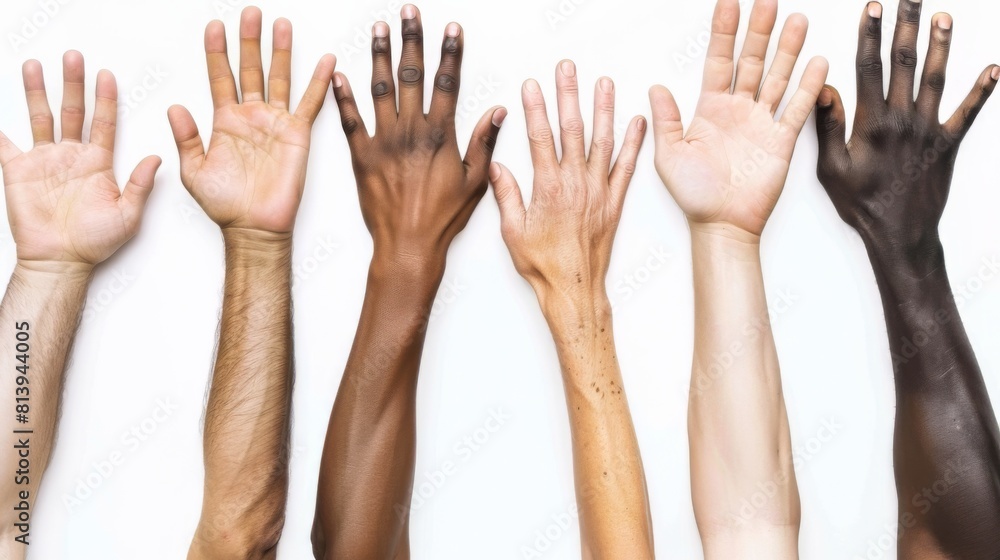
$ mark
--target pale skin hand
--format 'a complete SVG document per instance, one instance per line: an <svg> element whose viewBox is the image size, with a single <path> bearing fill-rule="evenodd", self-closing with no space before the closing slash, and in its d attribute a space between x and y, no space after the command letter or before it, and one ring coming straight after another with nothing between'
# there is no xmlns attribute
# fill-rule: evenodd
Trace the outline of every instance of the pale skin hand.
<svg viewBox="0 0 1000 560"><path fill-rule="evenodd" d="M98 73L95 111L89 141L83 142L85 70L82 54L70 50L63 59L64 93L62 112L62 139L55 143L54 120L46 96L41 65L36 61L25 62L23 76L35 147L24 154L0 132L0 164L3 168L7 209L17 253L17 264L0 308L0 336L11 343L0 345L0 361L10 369L0 383L0 390L12 397L9 410L4 412L6 434L16 430L32 430L31 434L19 435L0 451L1 464L17 465L19 457L14 445L21 439L30 440L30 484L16 484L13 475L0 484L0 498L12 507L23 502L33 505L52 450L66 363L94 267L112 255L137 232L160 160L149 156L138 165L124 191L120 191L112 169L117 113L117 90L114 78L107 70ZM12 560L25 558L28 547L14 540L20 533L14 526L16 513L8 507L0 517L0 557ZM27 423L16 422L14 397L27 398ZM26 353L16 349L17 340L27 347ZM31 533L28 543L38 537Z"/></svg>
<svg viewBox="0 0 1000 560"><path fill-rule="evenodd" d="M562 160L558 160L542 94L536 81L526 81L522 93L535 176L531 202L527 209L515 179L505 167L494 163L490 175L501 214L502 233L518 272L533 286L554 337L562 370L573 440L575 484L579 511L583 555L584 559L653 559L653 536L642 463L614 347L610 306L605 284L615 234L646 127L644 118L636 117L630 123L620 155L612 168L614 141L614 86L609 78L601 78L595 90L594 140L588 156L584 143L584 125L580 110L575 64L564 60L557 71L557 83Z"/></svg>
<svg viewBox="0 0 1000 560"><path fill-rule="evenodd" d="M783 188L796 141L824 84L829 65L819 57L809 62L800 85L778 120L775 113L784 95L806 36L807 20L799 13L789 17L779 40L777 53L768 74L764 76L766 51L777 17L777 0L757 0L751 13L748 34L738 63L734 58L740 15L738 0L720 0L716 7L700 102L686 134L675 101L667 89L657 85L651 91L657 170L668 189L686 215L691 229L695 287L695 341L689 413L693 505L707 558L796 558L800 510L793 468L788 422L782 392L777 355L769 323L760 259L760 236ZM762 486L777 488L773 497L748 515L743 506ZM731 366L720 369L718 357L736 355Z"/></svg>
<svg viewBox="0 0 1000 560"><path fill-rule="evenodd" d="M274 50L266 99L260 48L262 13L254 6L244 10L241 22L240 101L228 59L224 26L216 20L206 27L205 46L215 112L213 131L207 154L190 113L180 106L172 106L168 114L180 155L182 182L212 220L220 226L225 241L226 276L219 344L205 420L205 487L202 514L188 555L192 559L274 559L283 526L286 495L293 361L290 287L292 232L304 185L311 129L324 100L336 62L332 55L323 56L294 114L289 109L292 32L290 22L281 18L274 23Z"/></svg>

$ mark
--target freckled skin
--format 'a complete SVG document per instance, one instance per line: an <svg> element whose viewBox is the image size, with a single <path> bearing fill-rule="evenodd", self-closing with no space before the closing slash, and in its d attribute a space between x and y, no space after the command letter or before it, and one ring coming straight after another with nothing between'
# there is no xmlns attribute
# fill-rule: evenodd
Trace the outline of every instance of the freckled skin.
<svg viewBox="0 0 1000 560"><path fill-rule="evenodd" d="M454 122L462 57L462 32L456 23L448 26L436 82L455 86L436 89L429 112L425 113L422 32L419 12L410 5L403 7L402 50L397 83L393 81L387 24L379 21L373 30L372 92L376 115L375 135L371 137L362 122L350 84L340 73L334 77L334 91L351 151L362 215L375 244L360 320L354 342L332 410L321 465L312 539L316 559L369 559L402 560L409 559L408 525L416 445L416 392L420 361L431 308L445 269L445 258L451 242L464 228L487 188L487 171L506 110L493 107L480 119L463 160L459 151Z"/></svg>
<svg viewBox="0 0 1000 560"><path fill-rule="evenodd" d="M884 97L881 57L881 6L872 2L862 18L858 56L858 105L853 137L846 143L846 111L839 94L829 86L819 98L817 122L820 142L819 177L841 217L859 233L865 242L881 295L887 324L896 391L896 418L893 453L899 512L899 559L953 559L990 560L1000 557L1000 433L980 368L964 328L950 287L938 225L943 215L960 143L995 87L995 65L986 69L956 114L942 125L939 114L953 20L945 13L933 18L930 47L918 96L913 95L921 3L901 0L893 45L892 67L888 98Z"/></svg>

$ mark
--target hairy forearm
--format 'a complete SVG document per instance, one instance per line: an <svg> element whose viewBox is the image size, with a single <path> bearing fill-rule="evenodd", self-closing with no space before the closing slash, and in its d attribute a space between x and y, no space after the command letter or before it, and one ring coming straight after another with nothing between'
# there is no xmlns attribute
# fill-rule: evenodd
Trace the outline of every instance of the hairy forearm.
<svg viewBox="0 0 1000 560"><path fill-rule="evenodd" d="M289 453L290 409L293 380L292 307L290 288L291 256L291 237L241 230L225 230L226 276L218 349L205 419L204 436L205 462L205 489L202 515L189 558L272 558L283 525Z"/></svg>
<svg viewBox="0 0 1000 560"><path fill-rule="evenodd" d="M539 300L553 335L561 365L572 437L576 494L579 510L584 559L653 558L653 538L646 485L640 453L617 359L613 334L611 307L603 288L546 294L539 292Z"/></svg>
<svg viewBox="0 0 1000 560"><path fill-rule="evenodd" d="M5 368L1 391L8 406L2 413L5 420L7 444L3 446L0 461L8 476L3 477L2 492L4 508L0 533L0 558L9 559L24 558L28 547L14 539L23 533L15 524L23 521L20 514L30 515L53 445L66 364L79 321L91 275L91 267L84 265L74 266L31 264L17 264L0 307L0 367ZM14 510L14 506L25 501L29 509Z"/></svg>
<svg viewBox="0 0 1000 560"><path fill-rule="evenodd" d="M695 296L695 336L689 409L689 426L693 503L707 558L796 558L800 515L799 498L794 474L788 421L782 391L778 359L771 330L761 268L759 238L726 226L691 225ZM753 498L762 492L769 499L761 506ZM750 512L744 505L753 501L755 508Z"/></svg>
<svg viewBox="0 0 1000 560"><path fill-rule="evenodd" d="M895 427L894 464L897 485L902 558L920 558L928 550L940 550L941 557L986 558L1000 548L1000 433L982 374L958 312L946 271L943 250L936 238L919 251L902 251L881 239L866 240L881 294L887 323L897 397L897 415Z"/></svg>
<svg viewBox="0 0 1000 560"><path fill-rule="evenodd" d="M444 263L417 265L375 255L369 271L367 290L355 339L331 415L322 461L313 534L314 553L318 559L365 558L395 560L409 557L407 533L415 457L416 388L420 361L430 309L443 273Z"/></svg>

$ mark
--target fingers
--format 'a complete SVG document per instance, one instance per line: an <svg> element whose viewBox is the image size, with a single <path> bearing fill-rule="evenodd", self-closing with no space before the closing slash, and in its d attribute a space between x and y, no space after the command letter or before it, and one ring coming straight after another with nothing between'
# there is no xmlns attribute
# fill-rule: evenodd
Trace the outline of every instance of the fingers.
<svg viewBox="0 0 1000 560"><path fill-rule="evenodd" d="M793 14L787 20L782 31L774 60L768 74L761 88L758 101L769 106L771 113L775 113L785 94L794 68L806 38L808 29L808 20L803 14Z"/></svg>
<svg viewBox="0 0 1000 560"><path fill-rule="evenodd" d="M36 60L30 60L24 63L22 70L23 79L31 126L34 145L46 144L54 142L54 120L47 98L41 64Z"/></svg>
<svg viewBox="0 0 1000 560"><path fill-rule="evenodd" d="M441 60L435 81L429 116L432 121L441 124L453 122L457 107L460 82L464 39L462 28L456 23L452 22L446 27L444 39L442 45Z"/></svg>
<svg viewBox="0 0 1000 560"><path fill-rule="evenodd" d="M464 162L466 167L469 187L473 189L486 186L488 171L495 147L499 131L507 115L507 110L502 107L494 107L482 117L473 132Z"/></svg>
<svg viewBox="0 0 1000 560"><path fill-rule="evenodd" d="M324 103L328 89L330 85L336 65L336 57L331 54L326 54L320 60L294 114L298 118L305 120L311 124L314 123Z"/></svg>
<svg viewBox="0 0 1000 560"><path fill-rule="evenodd" d="M859 111L874 110L884 106L885 97L884 88L883 66L881 54L883 6L877 2L870 2L866 8L860 26L856 68L857 72L858 106Z"/></svg>
<svg viewBox="0 0 1000 560"><path fill-rule="evenodd" d="M889 91L887 100L890 106L902 109L912 106L914 101L914 87L917 58L916 47L917 43L922 2L921 0L900 0L898 18L892 48L892 63L891 67Z"/></svg>
<svg viewBox="0 0 1000 560"><path fill-rule="evenodd" d="M668 147L682 140L684 136L680 111L675 99L672 94L666 87L658 85L652 87L649 92L650 101L652 110L654 138L657 147Z"/></svg>
<svg viewBox="0 0 1000 560"><path fill-rule="evenodd" d="M376 117L376 130L382 125L393 123L397 120L397 112L395 88L392 72L391 45L388 24L379 21L373 27L372 52L373 64L372 85L371 85Z"/></svg>
<svg viewBox="0 0 1000 560"><path fill-rule="evenodd" d="M797 137L817 102L818 96L824 87L829 71L829 65L825 58L816 57L809 62L800 83L799 88L793 96L782 115L781 123L792 128Z"/></svg>
<svg viewBox="0 0 1000 560"><path fill-rule="evenodd" d="M284 18L279 18L273 24L273 38L272 57L268 81L268 102L274 107L285 110L289 110L291 79L291 51L293 43L293 30L290 21Z"/></svg>
<svg viewBox="0 0 1000 560"><path fill-rule="evenodd" d="M559 64L556 74L557 98L558 113L561 133L562 155L563 160L579 162L585 161L584 134L584 126L579 101L579 90L575 64L568 60L564 60Z"/></svg>
<svg viewBox="0 0 1000 560"><path fill-rule="evenodd" d="M738 64L734 89L734 94L756 99L761 83L769 41L776 21L777 13L777 0L756 0L751 11L749 26L743 49Z"/></svg>
<svg viewBox="0 0 1000 560"><path fill-rule="evenodd" d="M401 117L409 119L423 116L424 63L423 50L423 32L420 14L416 7L411 4L405 4L401 10L403 47L398 71L399 93L399 113Z"/></svg>
<svg viewBox="0 0 1000 560"><path fill-rule="evenodd" d="M224 25L221 21L216 20L209 23L205 33L205 48L211 92L214 106L216 110L227 105L236 104L239 100L234 78L228 57L227 44Z"/></svg>
<svg viewBox="0 0 1000 560"><path fill-rule="evenodd" d="M846 112L839 92L834 87L826 86L822 90L817 100L816 115L819 150L819 175L821 179L837 171L846 169L848 158L846 143Z"/></svg>
<svg viewBox="0 0 1000 560"><path fill-rule="evenodd" d="M0 132L0 166L4 166L9 162L22 154L21 150L12 142L11 142L7 136Z"/></svg>
<svg viewBox="0 0 1000 560"><path fill-rule="evenodd" d="M981 75L976 85L953 116L944 126L945 130L955 138L960 140L967 134L978 115L996 87L1000 74L1000 66L990 65Z"/></svg>
<svg viewBox="0 0 1000 560"><path fill-rule="evenodd" d="M637 159L644 139L646 128L646 121L642 116L633 118L628 128L622 148L609 176L609 185L613 194L619 202L623 200L628 187L635 171Z"/></svg>
<svg viewBox="0 0 1000 560"><path fill-rule="evenodd" d="M83 56L80 52L71 50L65 53L63 60L63 70L64 82L63 99L61 111L62 141L81 142L85 115L85 68Z"/></svg>
<svg viewBox="0 0 1000 560"><path fill-rule="evenodd" d="M606 77L601 77L595 87L594 102L594 132L589 157L589 163L600 174L606 175L609 171L615 145L614 131L615 99L615 89L612 80Z"/></svg>
<svg viewBox="0 0 1000 560"><path fill-rule="evenodd" d="M733 58L740 17L740 9L739 0L718 0L713 18L711 39L709 43L703 81L703 91L717 93L729 92L733 83L734 63Z"/></svg>
<svg viewBox="0 0 1000 560"><path fill-rule="evenodd" d="M91 125L90 142L107 150L113 152L115 147L117 112L117 101L118 95L116 82L112 73L106 70L102 70L98 73L97 80L94 117Z"/></svg>
<svg viewBox="0 0 1000 560"><path fill-rule="evenodd" d="M533 165L537 173L553 171L559 164L556 156L553 135L548 119L545 102L538 83L530 78L525 83L522 89L522 99L525 115L529 144Z"/></svg>
<svg viewBox="0 0 1000 560"><path fill-rule="evenodd" d="M940 105L946 82L946 73L951 44L953 20L949 14L936 14L932 20L931 38L928 49L928 53L923 72L920 89L916 104L918 113L922 116L937 123L940 116Z"/></svg>
<svg viewBox="0 0 1000 560"><path fill-rule="evenodd" d="M499 209L503 231L510 231L512 227L522 224L525 216L525 208L523 198L519 186L510 171L504 166L498 163L492 163L489 172L490 180Z"/></svg>
<svg viewBox="0 0 1000 560"><path fill-rule="evenodd" d="M155 175L162 162L158 156L149 156L140 162L133 172L125 188L119 201L122 207L122 211L126 226L129 230L134 231L138 228L148 199L153 187Z"/></svg>
<svg viewBox="0 0 1000 560"><path fill-rule="evenodd" d="M334 96L338 105L343 128L351 151L356 152L362 145L370 140L367 130L359 111L353 91L346 77L340 73L335 73L333 79Z"/></svg>
<svg viewBox="0 0 1000 560"><path fill-rule="evenodd" d="M240 25L240 86L243 102L264 101L264 77L261 56L262 13L259 8L251 6L243 10Z"/></svg>
<svg viewBox="0 0 1000 560"><path fill-rule="evenodd" d="M205 154L203 142L199 134L197 126L189 111L182 106L174 105L168 109L168 118L178 150L180 165L180 172L183 184L190 189L194 176L204 160Z"/></svg>

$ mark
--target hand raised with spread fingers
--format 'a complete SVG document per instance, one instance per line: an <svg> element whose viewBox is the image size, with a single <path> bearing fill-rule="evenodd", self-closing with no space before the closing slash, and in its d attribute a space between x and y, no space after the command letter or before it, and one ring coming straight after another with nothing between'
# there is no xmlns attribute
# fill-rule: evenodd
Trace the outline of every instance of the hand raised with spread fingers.
<svg viewBox="0 0 1000 560"><path fill-rule="evenodd" d="M20 265L56 268L67 266L90 268L108 258L137 232L160 159L154 156L147 157L135 168L124 190L120 190L113 171L117 113L117 88L114 76L105 69L98 73L95 109L89 141L83 142L85 110L85 71L83 55L71 50L63 58L64 92L61 115L62 139L55 143L53 116L47 98L41 64L33 59L23 65L23 77L35 147L23 153L0 132L0 163L3 169L8 214Z"/></svg>
<svg viewBox="0 0 1000 560"><path fill-rule="evenodd" d="M778 42L777 53L765 77L765 56L777 15L777 0L757 0L751 13L748 33L741 56L733 60L740 17L739 0L720 0L717 4L700 100L691 124L684 131L679 110L670 92L660 85L650 90L656 148L656 166L662 180L693 225L722 226L750 236L760 235L782 191L798 136L810 114L827 76L828 64L823 58L814 58L807 66L799 87L778 119L776 113L783 98L806 37L808 21L802 14L794 14L788 18Z"/></svg>
<svg viewBox="0 0 1000 560"><path fill-rule="evenodd" d="M364 220L373 237L376 255L399 256L405 259L442 259L452 239L464 228L487 188L489 166L500 127L507 113L503 107L490 108L478 122L464 158L460 154L455 125L464 41L462 27L452 22L446 28L429 111L425 113L423 31L420 14L415 6L408 4L401 9L403 46L398 71L398 83L393 77L389 26L383 21L373 26L372 50L373 66L371 92L375 108L375 132L371 136L360 116L353 90L346 77L338 72L334 77L334 91L350 147Z"/></svg>
<svg viewBox="0 0 1000 560"><path fill-rule="evenodd" d="M182 182L210 218L223 228L238 228L285 235L291 233L305 182L312 126L323 104L336 61L332 54L321 58L300 102L292 113L290 109L292 25L287 19L276 19L273 30L273 53L266 94L261 52L262 13L258 8L250 7L243 10L240 28L240 86L238 91L230 66L224 25L219 21L210 22L205 33L205 47L214 108L213 130L207 152L192 115L182 106L171 106L168 115L180 156Z"/></svg>
<svg viewBox="0 0 1000 560"><path fill-rule="evenodd" d="M867 238L892 239L908 250L937 239L937 227L945 207L960 143L997 85L1000 67L992 64L984 70L961 106L945 123L940 122L940 109L952 36L953 18L942 12L933 16L929 48L918 95L913 96L917 61L916 51L922 2L901 0L894 40L888 97L884 94L881 52L883 7L874 1L867 6L861 22L857 63L858 104L851 141L846 143L846 111L839 93L832 87L825 87L818 99L817 120L820 149L819 177L842 218Z"/></svg>

